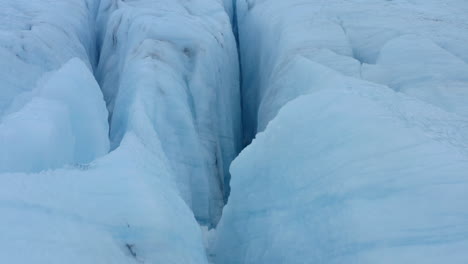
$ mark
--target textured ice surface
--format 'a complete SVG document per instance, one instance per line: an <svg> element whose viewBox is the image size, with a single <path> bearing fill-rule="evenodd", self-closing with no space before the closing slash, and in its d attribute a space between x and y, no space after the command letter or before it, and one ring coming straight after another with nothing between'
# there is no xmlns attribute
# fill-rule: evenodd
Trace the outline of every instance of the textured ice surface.
<svg viewBox="0 0 468 264"><path fill-rule="evenodd" d="M464 116L468 116L468 68L468 64L460 58L455 56L448 51L429 40L416 35L405 35L389 41L383 46L377 59L376 65L364 65L362 71L363 77L373 81L383 83L394 89L438 106L448 111L460 114ZM468 27L464 30L468 33Z"/></svg>
<svg viewBox="0 0 468 264"><path fill-rule="evenodd" d="M88 165L84 165L35 174L0 174L2 181L0 188L0 234L0 255L2 262L13 263L110 263L206 263L206 259L200 229L191 211L181 198L175 187L164 158L149 152L133 133L128 133L119 148L108 155Z"/></svg>
<svg viewBox="0 0 468 264"><path fill-rule="evenodd" d="M294 1L246 1L238 0L237 10L243 83L244 135L248 141L258 131L262 131L232 164L231 194L217 229L217 237L211 252L216 263L466 263L468 259L468 217L465 206L468 202L468 121L466 114L468 95L467 47L468 33L467 3L463 1Z"/></svg>
<svg viewBox="0 0 468 264"><path fill-rule="evenodd" d="M468 96L468 51L465 44L468 40L468 7L464 0L436 1L375 1L371 0L357 1L332 0L326 1L294 0L290 1L272 0L264 1L246 0L237 0L237 16L242 64L244 113L246 119L245 134L247 139L252 139L257 131L262 131L284 103L270 104L282 95L277 97L276 92L289 93L289 99L294 98L295 86L286 83L295 79L286 77L288 71L306 71L295 67L294 60L296 56L300 55L349 76L367 79L390 87L436 105L448 111L466 115L466 103ZM279 83L278 79L287 81Z"/></svg>
<svg viewBox="0 0 468 264"><path fill-rule="evenodd" d="M467 263L468 233L468 105L468 5L465 0L360 0L118 0L0 0L0 263L10 263L226 263ZM244 143L252 140L257 132L261 132L232 165L232 192L217 229L209 229L217 223L230 191L228 166ZM242 77L239 73L238 53L241 59ZM238 35L239 53L233 36Z"/></svg>
<svg viewBox="0 0 468 264"><path fill-rule="evenodd" d="M94 2L77 0L67 1L7 1L0 1L0 78L1 82L0 103L0 172L32 172L59 167L69 163L87 163L108 152L107 125L107 113L101 92L91 72L94 61L95 50L94 39Z"/></svg>
<svg viewBox="0 0 468 264"><path fill-rule="evenodd" d="M94 63L89 57L94 57L95 52L94 39L94 16L92 9L95 3L90 0L53 1L49 0L34 0L26 1L2 0L0 4L0 70L0 78L2 85L0 96L0 117L16 95L26 91L31 91L44 73L58 69L70 59L76 57L80 59L91 68Z"/></svg>
<svg viewBox="0 0 468 264"><path fill-rule="evenodd" d="M308 67L310 71L338 80L330 87L324 83L321 89L311 89L311 93L288 103L262 133L241 154L232 165L231 195L218 228L218 239L215 244L216 263L445 263L463 263L467 261L468 234L465 204L468 200L467 119L443 111L432 106L396 93L385 87L331 74L312 62Z"/></svg>

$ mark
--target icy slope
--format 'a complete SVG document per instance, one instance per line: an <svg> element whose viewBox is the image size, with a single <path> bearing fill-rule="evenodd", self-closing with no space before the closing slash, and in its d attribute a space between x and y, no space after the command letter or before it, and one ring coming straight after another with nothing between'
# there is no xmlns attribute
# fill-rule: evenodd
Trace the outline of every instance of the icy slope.
<svg viewBox="0 0 468 264"><path fill-rule="evenodd" d="M45 263L50 264L77 263L190 263L197 264L206 262L200 229L191 212L178 193L164 159L148 151L132 132L125 136L120 147L108 155L90 164L34 174L0 174L2 181L0 188L0 234L0 258L2 263Z"/></svg>
<svg viewBox="0 0 468 264"><path fill-rule="evenodd" d="M211 225L216 223L220 216L221 210L228 193L228 170L230 162L240 150L241 124L239 78L236 46L229 19L222 4L215 1L195 1L189 2L140 0L128 2L101 1L99 22L108 20L102 44L102 50L98 74L111 116L111 128L110 135L114 148L118 146L122 137L129 131L133 131L152 152L162 153L166 156L184 199L190 206L201 223ZM160 141L161 145L155 145Z"/></svg>
<svg viewBox="0 0 468 264"><path fill-rule="evenodd" d="M461 263L467 262L468 235L466 208L468 193L467 119L444 112L432 106L393 92L388 88L341 76L312 62L304 62L303 66L318 75L330 77L334 84L318 83L309 90L310 94L288 103L268 126L264 133L260 133L250 146L245 149L232 165L231 195L220 222L214 251L216 263Z"/></svg>
<svg viewBox="0 0 468 264"><path fill-rule="evenodd" d="M38 172L42 170L57 168L67 164L83 164L91 162L97 157L104 155L109 151L107 112L99 86L88 68L78 59L72 59L57 71L43 77L40 84L31 92L16 97L0 124L0 172Z"/></svg>
<svg viewBox="0 0 468 264"><path fill-rule="evenodd" d="M87 163L106 153L109 149L108 134L107 114L100 89L91 72L95 54L94 37L94 22L93 5L85 1L68 1L58 3L54 1L8 1L0 1L0 79L2 83L0 94L0 172L36 172L41 170L60 167L68 163ZM65 14L70 10L77 10L74 14Z"/></svg>
<svg viewBox="0 0 468 264"><path fill-rule="evenodd" d="M238 0L237 12L243 84L244 134L247 141L263 130L232 164L231 194L217 229L217 236L211 253L216 263L465 263L468 259L468 219L465 206L468 202L468 121L467 117L468 85L467 50L468 30L467 4L463 1L322 1Z"/></svg>

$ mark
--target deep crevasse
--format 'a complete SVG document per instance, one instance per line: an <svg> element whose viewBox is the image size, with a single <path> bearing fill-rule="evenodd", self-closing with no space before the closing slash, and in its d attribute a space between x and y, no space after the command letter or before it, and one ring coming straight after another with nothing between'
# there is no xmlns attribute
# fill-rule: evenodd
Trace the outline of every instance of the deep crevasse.
<svg viewBox="0 0 468 264"><path fill-rule="evenodd" d="M0 197L1 222L0 257L10 263L135 263L205 263L207 259L199 223L209 226L216 224L227 194L228 166L239 150L241 136L237 54L229 18L221 2L216 1L184 2L144 0L138 1L76 1L60 3L39 1L7 1L0 4L4 13L5 41L1 52L7 55L10 71L0 76L6 83L1 99L2 107L0 169L2 182ZM108 119L110 128L110 154L103 155L109 150ZM97 84L92 75L93 69L101 87ZM24 82L17 82L19 75L25 76ZM107 121L106 104L109 113ZM23 254L25 247L29 253Z"/></svg>
<svg viewBox="0 0 468 264"><path fill-rule="evenodd" d="M114 149L130 130L138 136L151 152L164 155L185 201L189 204L199 222L211 226L217 223L228 192L229 164L240 150L241 125L239 77L236 46L228 17L222 4L212 0L209 5L197 1L188 3L169 1L136 1L116 4L112 1L101 1L98 22L105 28L102 39L100 63L97 73L110 113L110 136Z"/></svg>
<svg viewBox="0 0 468 264"><path fill-rule="evenodd" d="M209 257L216 263L465 263L467 243L467 131L466 106L468 22L463 14L468 8L463 1L371 1L251 0L238 2L209 0L186 1L152 0L118 1L0 1L1 24L2 86L0 97L0 215L0 259L10 263L208 263L199 223L210 227L216 224L228 193L228 166L245 141L254 140L232 164L232 191L217 230L208 232ZM236 47L229 20L238 34L243 73L239 77ZM241 128L241 101L244 120ZM244 84L240 95L239 78Z"/></svg>
<svg viewBox="0 0 468 264"><path fill-rule="evenodd" d="M231 194L213 240L211 252L216 263L466 263L468 259L468 219L465 205L468 201L468 122L466 109L468 98L468 50L465 44L468 39L467 3L463 1L376 1L238 0L237 15L243 83L244 136L254 140L231 165Z"/></svg>

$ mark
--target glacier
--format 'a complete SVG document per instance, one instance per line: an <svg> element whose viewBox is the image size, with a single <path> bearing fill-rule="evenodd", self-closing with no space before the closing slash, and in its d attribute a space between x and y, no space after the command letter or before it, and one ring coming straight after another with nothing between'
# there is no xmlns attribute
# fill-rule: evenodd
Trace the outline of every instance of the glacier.
<svg viewBox="0 0 468 264"><path fill-rule="evenodd" d="M468 5L465 0L287 0L66 0L0 0L0 263L338 263L468 263L468 57Z"/></svg>
<svg viewBox="0 0 468 264"><path fill-rule="evenodd" d="M312 73L335 80L333 84L309 82L321 87L286 104L279 113L232 164L231 194L217 229L218 236L214 251L217 263L445 263L465 263L468 244L465 207L468 189L467 120L401 94L397 94L386 87L346 77L313 62L303 63Z"/></svg>
<svg viewBox="0 0 468 264"><path fill-rule="evenodd" d="M237 16L243 83L244 137L251 143L232 164L231 194L216 232L211 252L215 263L463 263L467 261L468 236L466 207L468 184L467 127L468 77L466 41L468 37L466 3L461 1L371 1L237 1Z"/></svg>

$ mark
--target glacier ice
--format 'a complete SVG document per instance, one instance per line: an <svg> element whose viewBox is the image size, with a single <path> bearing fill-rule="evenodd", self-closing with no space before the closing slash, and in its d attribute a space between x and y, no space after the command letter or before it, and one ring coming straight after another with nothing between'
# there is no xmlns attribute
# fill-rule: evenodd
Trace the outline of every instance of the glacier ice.
<svg viewBox="0 0 468 264"><path fill-rule="evenodd" d="M102 1L100 14L108 20L106 33L103 39L100 63L97 73L101 83L111 116L111 125L110 137L115 148L127 131L132 131L141 137L151 150L166 154L184 200L190 205L199 221L209 225L214 225L220 217L221 209L228 194L229 164L240 149L241 124L239 80L236 44L231 28L229 19L222 4L215 1L203 5L197 1L183 4L172 1L137 1L112 7L113 1ZM155 139L160 142L159 150L154 144Z"/></svg>
<svg viewBox="0 0 468 264"><path fill-rule="evenodd" d="M59 3L52 1L1 1L0 6L0 61L2 88L0 95L0 172L35 172L59 167L69 163L87 163L108 152L107 125L107 114L99 87L90 71L94 65L92 58L96 52L94 45L94 15L90 12L91 2L83 1L68 1ZM78 10L74 15L67 15L67 10Z"/></svg>
<svg viewBox="0 0 468 264"><path fill-rule="evenodd" d="M0 172L38 172L42 170L57 168L67 164L86 164L107 153L109 149L107 113L101 92L98 85L88 68L80 60L75 58L66 63L62 68L44 77L40 86L28 94L24 94L12 103L0 126ZM31 131L35 132L31 136Z"/></svg>
<svg viewBox="0 0 468 264"><path fill-rule="evenodd" d="M13 173L1 174L2 182L0 189L0 234L0 256L3 261L10 263L133 263L137 262L154 263L207 263L202 241L201 231L190 209L181 198L172 179L165 159L148 151L139 138L133 133L127 133L118 149L90 164L43 172L35 174ZM133 248L131 253L127 247Z"/></svg>
<svg viewBox="0 0 468 264"><path fill-rule="evenodd" d="M468 6L465 0L359 0L66 0L0 0L0 263L383 263L466 263L468 243L468 173Z"/></svg>
<svg viewBox="0 0 468 264"><path fill-rule="evenodd" d="M218 227L214 251L216 263L443 263L463 263L467 261L468 234L465 204L468 199L468 184L467 119L446 112L393 91L385 87L342 76L337 73L332 79L339 80L330 87L325 82L322 89L313 90L286 104L279 113L240 155L232 165L231 194ZM307 68L312 72L332 77L328 69L310 62Z"/></svg>
<svg viewBox="0 0 468 264"><path fill-rule="evenodd" d="M72 58L80 58L90 69L94 64L93 58L96 52L94 44L94 15L89 11L93 6L93 1L88 0L84 1L76 0L59 2L48 0L41 1L37 0L21 1L6 0L0 2L0 68L1 66L0 77L2 81L2 91L0 95L0 117L16 96L24 92L31 91L35 86L44 73L56 70ZM69 14L69 10L75 10L74 14Z"/></svg>
<svg viewBox="0 0 468 264"><path fill-rule="evenodd" d="M437 45L433 42L415 35L403 35L387 42L382 48L380 52L375 65L364 65L362 72L364 78L380 83L383 83L396 90L431 103L451 112L457 113L464 116L468 116L468 106L466 103L468 96L468 91L467 87L468 79L468 64L460 58L451 54L450 52Z"/></svg>
<svg viewBox="0 0 468 264"><path fill-rule="evenodd" d="M0 159L0 212L7 217L1 218L0 259L12 263L207 263L200 223L210 226L216 223L227 195L228 165L240 149L240 114L238 57L229 17L220 1L181 3L170 1L72 1L56 3L51 1L0 1L3 18L0 50L2 67L8 70L0 74L5 87L0 94ZM220 112L215 118L211 117L212 112Z"/></svg>
<svg viewBox="0 0 468 264"><path fill-rule="evenodd" d="M468 36L466 11L468 7L464 1L376 1L248 1L238 0L237 17L243 84L244 138L253 142L235 160L231 168L231 194L223 212L210 253L216 263L467 263L468 236L466 206L468 199L468 120L466 114L468 80L466 43Z"/></svg>
<svg viewBox="0 0 468 264"><path fill-rule="evenodd" d="M279 79L286 80L291 67L295 67L293 61L299 55L340 72L345 75L360 78L387 85L397 91L403 92L452 112L467 116L464 102L468 96L466 87L467 77L468 53L465 44L468 40L468 22L466 18L467 6L464 0L452 0L443 4L438 1L358 1L312 1L297 0L289 1L272 0L266 1L250 1L238 0L237 5L237 12L243 84L244 135L248 140L252 139L257 131L262 131L283 104L273 105L269 102L284 96L276 96L277 91L286 95L290 91L291 99L295 97L296 86L283 84Z"/></svg>

